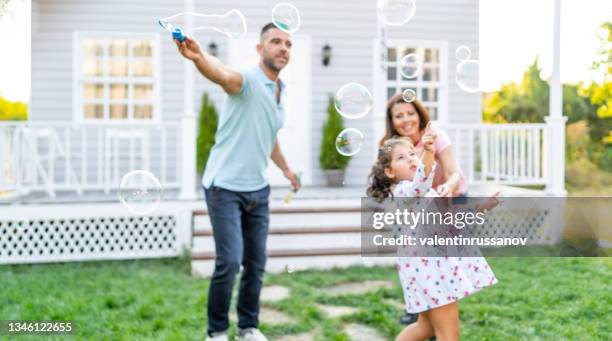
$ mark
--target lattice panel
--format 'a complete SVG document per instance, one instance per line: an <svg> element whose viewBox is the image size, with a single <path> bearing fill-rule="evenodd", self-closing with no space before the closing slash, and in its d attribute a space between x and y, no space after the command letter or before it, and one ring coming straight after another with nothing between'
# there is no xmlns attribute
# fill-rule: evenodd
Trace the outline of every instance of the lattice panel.
<svg viewBox="0 0 612 341"><path fill-rule="evenodd" d="M169 215L161 216L135 217L113 217L54 219L38 219L14 221L0 220L0 263L17 263L91 260L145 258L175 256L179 254L179 249L177 239L177 220L175 216Z"/></svg>
<svg viewBox="0 0 612 341"><path fill-rule="evenodd" d="M464 237L499 237L516 238L527 237L526 241L528 245L538 245L553 244L559 241L557 239L560 235L559 229L563 226L556 226L552 220L549 209L535 209L527 211L523 209L497 209L487 213L485 222L482 226L474 227L464 227L464 229L450 229L456 235L460 235ZM395 233L402 233L400 229L395 229ZM412 235L417 232L411 231Z"/></svg>
<svg viewBox="0 0 612 341"><path fill-rule="evenodd" d="M527 237L527 243L531 245L548 244L554 241L554 236L558 235L558 232L553 230L553 226L548 210L544 209L537 209L527 212L524 210L508 210L493 210L487 214L486 223L482 227L471 230L470 237Z"/></svg>

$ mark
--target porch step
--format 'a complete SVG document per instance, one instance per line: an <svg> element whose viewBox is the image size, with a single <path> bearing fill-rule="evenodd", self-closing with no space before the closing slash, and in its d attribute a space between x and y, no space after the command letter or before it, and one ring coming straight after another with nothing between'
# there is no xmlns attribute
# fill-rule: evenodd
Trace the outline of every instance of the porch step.
<svg viewBox="0 0 612 341"><path fill-rule="evenodd" d="M270 210L270 214L283 214L306 213L332 213L355 212L361 212L361 208L353 206L354 207L344 207L338 206L340 207L272 207ZM194 216L208 215L208 211L205 209L200 210L195 210L193 213Z"/></svg>
<svg viewBox="0 0 612 341"><path fill-rule="evenodd" d="M292 257L300 257L323 256L353 255L360 255L360 248L354 248L347 247L345 248L334 248L302 249L288 249L268 250L267 254L269 258ZM214 260L215 254L214 252L200 252L192 254L192 260Z"/></svg>
<svg viewBox="0 0 612 341"><path fill-rule="evenodd" d="M361 211L358 200L346 205L330 206L329 201L319 206L320 202L313 201L308 205L288 207L271 205L269 234L267 244L267 251L268 259L265 271L272 272L281 272L289 269L302 270L313 268L321 268L344 267L354 265L362 265L364 261L361 256ZM210 276L214 270L215 248L212 227L206 210L198 210L193 214L192 265L193 273L202 276ZM379 258L367 262L389 264L389 259Z"/></svg>
<svg viewBox="0 0 612 341"><path fill-rule="evenodd" d="M269 231L269 235L283 235L287 234L291 235L296 234L298 235L303 234L327 234L350 233L357 233L361 232L361 228L352 226L346 226L342 227L313 227L273 228L271 227ZM198 229L193 231L193 237L209 237L213 235L212 229Z"/></svg>

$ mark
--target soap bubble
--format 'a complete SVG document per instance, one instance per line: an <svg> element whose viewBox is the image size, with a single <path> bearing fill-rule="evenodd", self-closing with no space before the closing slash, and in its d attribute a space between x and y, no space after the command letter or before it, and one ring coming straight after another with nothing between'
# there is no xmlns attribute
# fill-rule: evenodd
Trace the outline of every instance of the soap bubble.
<svg viewBox="0 0 612 341"><path fill-rule="evenodd" d="M416 100L417 96L415 91L411 89L407 89L403 91L402 96L404 101L410 103L414 102Z"/></svg>
<svg viewBox="0 0 612 341"><path fill-rule="evenodd" d="M213 30L225 35L229 38L242 38L247 32L247 27L244 15L239 10L233 9L223 14L203 14L191 12L182 12L159 20L159 24L168 31L173 32L177 29L184 29L188 18L192 23L192 31L205 30Z"/></svg>
<svg viewBox="0 0 612 341"><path fill-rule="evenodd" d="M293 33L299 30L301 22L300 15L298 9L293 5L289 3L278 3L273 7L272 12L272 21L275 26L284 31L289 33Z"/></svg>
<svg viewBox="0 0 612 341"><path fill-rule="evenodd" d="M377 5L377 11L379 19L386 25L397 26L405 24L415 15L416 9L416 5L414 0L378 0Z"/></svg>
<svg viewBox="0 0 612 341"><path fill-rule="evenodd" d="M295 272L295 268L291 265L289 265L291 264L287 265L286 264L285 269L287 273L291 273Z"/></svg>
<svg viewBox="0 0 612 341"><path fill-rule="evenodd" d="M479 60L467 60L459 63L456 68L456 81L459 87L463 90L470 93L476 93L480 91L479 76Z"/></svg>
<svg viewBox="0 0 612 341"><path fill-rule="evenodd" d="M334 99L334 103L337 110L342 116L348 119L356 119L364 116L370 111L373 105L373 99L371 94L367 88L361 84L352 82L344 85L337 91Z"/></svg>
<svg viewBox="0 0 612 341"><path fill-rule="evenodd" d="M158 208L160 204L163 192L162 186L156 177L150 172L142 170L135 170L123 176L119 187L118 196L121 203L133 214L142 215L150 214Z"/></svg>
<svg viewBox="0 0 612 341"><path fill-rule="evenodd" d="M459 61L463 61L468 60L471 58L471 52L470 48L464 45L460 45L456 50L456 57Z"/></svg>
<svg viewBox="0 0 612 341"><path fill-rule="evenodd" d="M464 91L470 93L476 93L480 91L479 74L479 60L471 59L471 49L463 44L456 49L456 56L459 62L456 68L456 84Z"/></svg>
<svg viewBox="0 0 612 341"><path fill-rule="evenodd" d="M415 54L406 54L400 62L400 74L407 79L411 79L416 78L419 73L421 72L423 63L422 59L419 55Z"/></svg>
<svg viewBox="0 0 612 341"><path fill-rule="evenodd" d="M364 138L363 133L357 129L353 128L347 128L340 132L336 139L336 148L339 153L345 156L352 156L356 154L360 151Z"/></svg>

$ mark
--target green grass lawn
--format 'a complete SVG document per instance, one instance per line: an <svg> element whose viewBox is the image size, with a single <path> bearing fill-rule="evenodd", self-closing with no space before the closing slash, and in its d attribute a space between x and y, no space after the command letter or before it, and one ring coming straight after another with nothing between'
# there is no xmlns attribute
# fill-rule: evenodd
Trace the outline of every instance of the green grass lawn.
<svg viewBox="0 0 612 341"><path fill-rule="evenodd" d="M81 263L46 265L0 266L0 320L18 319L31 320L75 320L79 339L112 340L203 340L206 325L205 314L208 279L190 277L189 260L168 260ZM490 263L501 283L463 300L460 304L463 340L612 340L610 317L612 313L612 258L489 258ZM391 340L403 327L397 322L402 310L388 302L403 300L395 270L387 267L353 267L331 271L313 271L268 275L265 281L266 285L276 284L290 287L292 297L269 305L293 317L298 323L290 325L261 327L270 337L316 330L320 340L348 340L341 327L346 323L357 322L374 327ZM344 282L372 279L392 280L396 287L361 295L347 295L331 298L321 288ZM315 308L318 303L345 305L360 308L358 313L338 319L327 319ZM19 340L38 339L42 337L19 337Z"/></svg>

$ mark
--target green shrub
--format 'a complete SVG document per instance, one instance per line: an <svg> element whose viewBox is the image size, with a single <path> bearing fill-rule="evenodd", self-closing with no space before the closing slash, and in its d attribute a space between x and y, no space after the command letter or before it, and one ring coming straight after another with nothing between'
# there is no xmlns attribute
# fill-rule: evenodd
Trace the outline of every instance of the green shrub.
<svg viewBox="0 0 612 341"><path fill-rule="evenodd" d="M582 120L574 123L567 124L566 131L566 161L569 162L579 160L588 157L588 148L590 140L589 137L589 127L586 120Z"/></svg>
<svg viewBox="0 0 612 341"><path fill-rule="evenodd" d="M612 172L612 144L600 142L599 143L591 142L589 145L589 158L603 170L607 172Z"/></svg>
<svg viewBox="0 0 612 341"><path fill-rule="evenodd" d="M218 122L218 118L216 110L213 104L209 99L208 94L204 92L202 99L202 104L199 115L197 143L196 149L197 157L197 170L198 174L203 174L211 149L215 142L215 135Z"/></svg>
<svg viewBox="0 0 612 341"><path fill-rule="evenodd" d="M320 151L320 165L323 170L330 170L345 169L350 161L350 157L339 154L336 149L336 138L340 132L344 129L342 118L335 108L333 97L330 94L329 102L327 110L328 116L323 128L323 136Z"/></svg>

